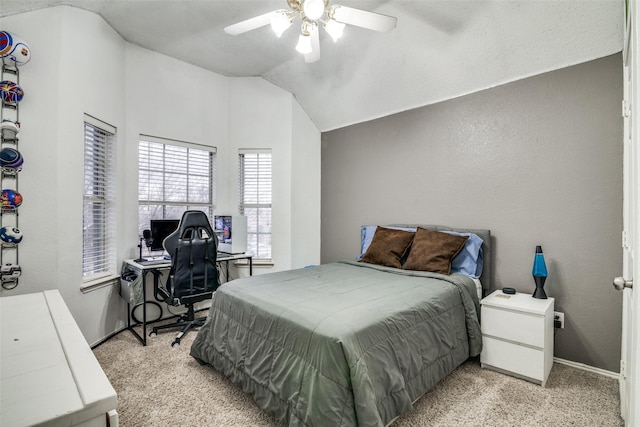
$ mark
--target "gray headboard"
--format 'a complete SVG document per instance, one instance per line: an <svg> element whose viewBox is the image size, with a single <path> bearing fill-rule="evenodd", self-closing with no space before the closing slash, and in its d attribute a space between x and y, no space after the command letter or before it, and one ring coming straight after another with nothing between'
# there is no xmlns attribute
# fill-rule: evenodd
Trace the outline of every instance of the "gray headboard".
<svg viewBox="0 0 640 427"><path fill-rule="evenodd" d="M401 227L409 227L413 228L418 226L426 229L438 231L445 231L468 232L478 235L483 241L482 249L483 253L483 271L480 279L483 289L483 296L488 295L493 289L493 275L491 265L491 261L493 256L492 252L491 237L490 229L478 229L454 228L446 226L418 224L391 224L388 226Z"/></svg>

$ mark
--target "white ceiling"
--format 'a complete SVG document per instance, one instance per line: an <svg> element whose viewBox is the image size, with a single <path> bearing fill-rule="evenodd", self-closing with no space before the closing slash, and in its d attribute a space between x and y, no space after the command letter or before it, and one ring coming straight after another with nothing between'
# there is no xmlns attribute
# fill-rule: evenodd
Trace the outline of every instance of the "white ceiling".
<svg viewBox="0 0 640 427"><path fill-rule="evenodd" d="M287 8L286 0L239 0L229 1L207 0L0 0L0 16L63 4L79 7L99 14L127 41L227 76L260 76L293 94L322 132L448 99L522 78L620 52L622 48L624 0L470 0L464 1L330 0L334 3L398 17L397 27L389 33L379 33L347 25L344 36L335 44L325 33L321 32L321 60L312 64L305 63L302 55L295 51L298 29L295 24L278 40L268 26L235 37L223 32L224 26L277 9Z"/></svg>

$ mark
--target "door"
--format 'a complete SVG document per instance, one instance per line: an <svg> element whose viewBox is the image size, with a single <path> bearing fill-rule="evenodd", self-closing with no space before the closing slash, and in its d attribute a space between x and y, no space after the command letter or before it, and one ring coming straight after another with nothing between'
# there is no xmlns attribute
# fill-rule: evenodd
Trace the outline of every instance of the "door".
<svg viewBox="0 0 640 427"><path fill-rule="evenodd" d="M628 427L640 425L640 410L637 403L640 396L640 370L637 365L640 360L640 292L633 290L633 279L640 274L640 254L634 253L634 249L640 248L640 210L637 206L640 202L640 149L638 129L640 125L638 97L638 76L640 69L638 62L638 33L637 29L640 13L635 0L626 0L625 35L623 52L624 72L624 97L623 106L624 128L624 158L623 173L624 177L623 238L623 276L614 280L614 286L623 292L622 335L620 388L621 404L621 413Z"/></svg>

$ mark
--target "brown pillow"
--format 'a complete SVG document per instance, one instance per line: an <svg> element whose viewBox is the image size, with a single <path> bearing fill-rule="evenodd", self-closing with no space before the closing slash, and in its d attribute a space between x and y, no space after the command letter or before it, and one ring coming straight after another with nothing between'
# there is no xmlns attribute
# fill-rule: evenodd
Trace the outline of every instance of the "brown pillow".
<svg viewBox="0 0 640 427"><path fill-rule="evenodd" d="M451 268L451 261L460 252L469 236L459 236L441 232L433 231L418 227L407 259L402 268L408 270L416 270L434 272L449 275Z"/></svg>
<svg viewBox="0 0 640 427"><path fill-rule="evenodd" d="M408 231L391 229L382 227L377 227L370 245L360 262L375 264L399 268L401 268L401 260L412 240L415 233Z"/></svg>

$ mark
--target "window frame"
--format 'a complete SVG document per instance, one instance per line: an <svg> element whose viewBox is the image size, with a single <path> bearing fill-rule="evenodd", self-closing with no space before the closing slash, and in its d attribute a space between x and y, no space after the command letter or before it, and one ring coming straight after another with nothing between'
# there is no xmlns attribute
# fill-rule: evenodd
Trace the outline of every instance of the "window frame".
<svg viewBox="0 0 640 427"><path fill-rule="evenodd" d="M239 214L247 216L247 253L250 253L249 245L252 240L251 236L255 234L256 248L257 253L253 255L252 261L258 264L272 264L273 260L273 158L272 149L238 149L239 175ZM269 155L269 182L268 187L269 189L268 202L259 202L263 195L258 187L256 197L257 203L245 203L246 196L245 191L245 186L246 178L245 173L246 169L245 160L245 155ZM260 223L256 224L256 231L252 231L252 225L250 219L246 214L245 209L269 209L269 228L268 232L260 231ZM259 251L260 244L258 244L260 235L269 235L268 256L261 257ZM257 174L260 174L259 156L258 158ZM258 214L256 220L259 220L260 215Z"/></svg>
<svg viewBox="0 0 640 427"><path fill-rule="evenodd" d="M82 289L112 279L116 275L116 245L115 232L116 224L115 203L117 132L117 128L85 113L83 123L84 134L83 143L83 203L82 264ZM89 209L92 213L91 223L97 222L101 225L96 237L92 237L87 234L88 224L87 214ZM101 259L91 262L88 257L95 257L96 251L87 249L88 239L101 242L100 247L97 252ZM99 207L98 211L89 208L88 205L95 205ZM89 185L90 189L88 192L88 180L93 182ZM89 164L94 165L89 169ZM93 140L88 139L92 136Z"/></svg>
<svg viewBox="0 0 640 427"><path fill-rule="evenodd" d="M150 215L147 219L180 219L181 215L177 218L166 211L172 207L177 208L203 210L211 222L216 206L217 147L209 146L194 143L140 134L138 141L138 223L139 235L142 236L144 230L149 228L149 222L145 223L140 219L143 217L142 208L146 206L159 206L162 213L161 217ZM189 176L195 176L203 177L203 174L180 173L167 169L167 160L171 158L171 154L167 155L167 151L177 148L197 151L209 154L208 165L208 175L206 179L208 183L208 202L189 201ZM162 198L157 200L150 198L148 193L146 198L142 197L141 190L143 186L142 175L146 171L149 175L153 174L162 174ZM168 190L166 186L166 176L171 173L184 175L186 184L184 193L187 197L183 200L167 200ZM141 153L143 144L157 144L162 145L162 169L152 168L150 162L146 168L142 165ZM190 162L186 161L187 168ZM152 154L148 153L150 159Z"/></svg>

